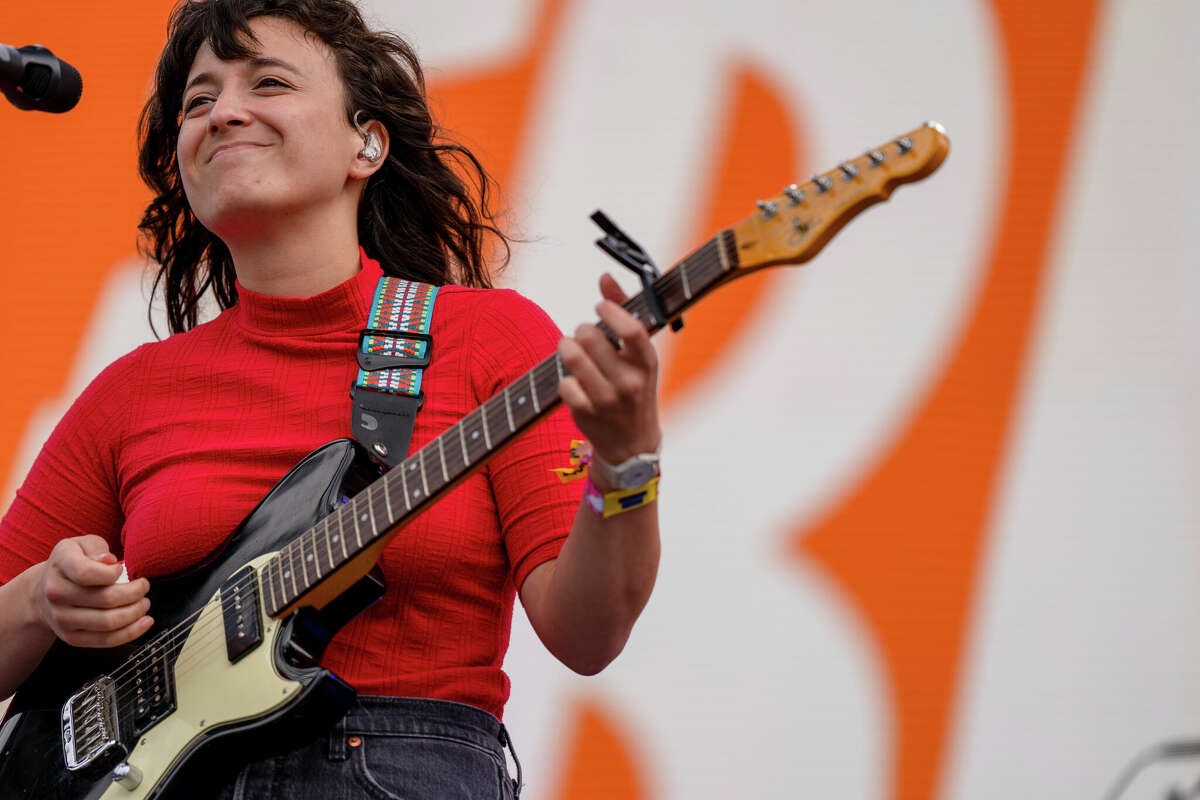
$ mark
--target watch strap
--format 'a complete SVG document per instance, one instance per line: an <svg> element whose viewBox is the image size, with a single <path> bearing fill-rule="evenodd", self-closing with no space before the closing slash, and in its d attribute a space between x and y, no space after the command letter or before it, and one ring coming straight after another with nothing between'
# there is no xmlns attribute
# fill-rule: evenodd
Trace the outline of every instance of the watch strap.
<svg viewBox="0 0 1200 800"><path fill-rule="evenodd" d="M651 453L642 453L636 454L616 465L610 464L597 454L593 453L590 464L590 469L596 471L603 477L604 481L615 489L630 490L637 487L623 486L621 479L626 472L642 464L648 464L653 466L655 475L660 474L660 451L655 451ZM639 481L639 485L643 482Z"/></svg>

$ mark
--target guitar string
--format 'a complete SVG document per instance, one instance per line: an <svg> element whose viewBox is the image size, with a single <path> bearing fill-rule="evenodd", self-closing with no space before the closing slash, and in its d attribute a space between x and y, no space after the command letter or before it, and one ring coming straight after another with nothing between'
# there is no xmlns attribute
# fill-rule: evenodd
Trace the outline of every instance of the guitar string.
<svg viewBox="0 0 1200 800"><path fill-rule="evenodd" d="M183 631L184 626L192 620L197 620L204 611L211 609L215 611L216 606L210 602L189 617L190 618L178 624L172 630L175 634L172 641L163 642L164 635L161 635L144 647L134 659L122 669L117 671L112 677L118 684L118 695L123 689L127 697L130 692L137 690L135 686L123 682L124 674L149 659L156 658L170 659L182 645L178 640L179 635L190 634L194 625ZM658 281L663 285L655 287L661 291L671 289L682 281L682 269L693 268L707 272L713 267L720 267L718 254L704 252L705 249L714 250L720 246L719 238L715 237L710 242L713 247L703 247L693 255L700 256L693 261L686 260L680 263L680 268L671 270ZM317 576L316 583L324 578L319 567L319 560L314 560L319 554L319 544L315 525L300 535L292 544L299 543L300 555L304 557L305 561L311 561L316 568L314 572ZM472 434L472 440L483 427L483 417L476 408L455 425L461 427L463 434ZM255 575L261 575L262 579L270 580L270 576L266 575L266 564L264 564L260 573L247 573L246 579L242 579L226 588L234 591L241 591ZM487 401L483 405L492 402L502 394L528 377L528 372ZM370 493L375 484L371 484L366 492L368 508L373 511L379 502L370 497ZM552 365L557 356L536 366L531 372L543 370ZM644 294L640 294L627 301L627 305L635 306L640 302L645 302ZM390 518L388 529L403 520L410 512L406 512L395 518ZM176 661L174 673L179 674L186 670L189 665L183 662ZM198 648L202 648L204 643L190 636L186 641L195 642ZM281 550L272 561L278 567L280 563ZM223 629L218 629L212 625L213 636L223 633ZM539 395L546 387L539 381L537 386ZM478 425L473 424L475 420L470 420L471 415L479 415ZM448 436L453 433L453 429L449 429L439 436ZM456 467L456 475L459 471L457 455L453 457ZM521 423L517 428L523 428L529 423L523 419ZM557 401L552 397L547 409ZM331 514L316 525L320 525L333 515ZM444 484L435 489L433 493L443 488ZM693 280L703 277L700 275L694 275ZM444 439L439 445L444 450ZM306 553L305 548L309 548L313 552ZM510 430L509 435L513 434L517 431ZM383 491L388 491L388 487L384 486ZM508 439L506 434L502 440ZM451 447L451 453L456 452ZM464 469L469 465L464 463ZM418 508L422 505L419 500ZM157 649L158 653L153 652Z"/></svg>
<svg viewBox="0 0 1200 800"><path fill-rule="evenodd" d="M118 695L123 689L126 695L136 690L136 686L129 684L122 680L127 672L149 659L156 658L170 659L176 653L179 635L190 634L194 625L185 630L181 629L192 620L197 620L204 611L211 609L215 611L216 605L209 603L193 614L189 619L177 625L171 630L177 632L172 641L164 642L162 634L151 642L138 654L142 657L136 658L123 669L114 674L113 678L118 684ZM317 583L324 577L321 573L319 560L315 560L319 554L316 526L312 527L298 537L294 542L299 542L300 554L304 561L313 563ZM677 284L681 282L682 270L689 267L705 269L717 265L718 258L708 253L702 253L698 251L696 255L702 256L689 264L686 260L680 264L680 269L673 269L660 279L662 286L657 288L664 290L672 288L671 284ZM473 425L474 420L468 420L470 414L478 414L480 409L476 409L455 425L462 427L462 434L472 434L473 441L476 435L483 426L482 415L480 416L478 425ZM254 575L248 572L246 578L242 579L226 588L235 592L240 591L246 586ZM366 492L369 512L373 512L379 503L371 497L371 491L375 484L371 484ZM484 405L495 400L501 394L521 382L528 377L528 373L504 388L500 393L486 401ZM535 372L540 369L544 371L557 358L557 354L553 359L549 359L536 366L531 372ZM176 661L174 673L179 674L187 670L189 665L183 662ZM639 294L626 303L631 306L635 306L641 301L645 300L644 295ZM402 513L398 518L390 518L388 529L406 517L408 513ZM189 636L187 641L195 643L197 647L202 649L206 643L193 637ZM266 563L261 569L260 577L267 580L272 578L266 574ZM224 632L223 628L219 629L215 626L211 626L213 636ZM438 437L452 435L453 430L449 429ZM273 561L278 568L280 562L279 553ZM513 427L522 428L529 423L523 419L520 425ZM546 387L540 384L537 388L539 395ZM456 474L459 472L457 455L455 456ZM320 525L333 515L328 515L326 519L316 525ZM444 440L438 444L444 450ZM712 240L716 246L720 246L718 242ZM384 486L383 491L388 491L388 487ZM510 435L517 431L510 430ZM440 486L433 493L444 487ZM355 508L356 514L360 509ZM469 465L463 463L464 468ZM695 278L701 278L698 274ZM555 402L552 397L551 403ZM451 448L452 454L455 449ZM502 438L507 439L507 435ZM406 507L408 502L406 498Z"/></svg>
<svg viewBox="0 0 1200 800"><path fill-rule="evenodd" d="M293 547L299 545L299 556L303 562L313 564L317 582L324 577L319 561L320 545L317 534L319 526L324 526L328 529L327 520L334 516L331 514L288 544ZM186 644L194 644L201 654L200 659L207 659L203 654L204 646L212 643L204 641L204 633L198 638L193 632L203 621L198 617L210 609L215 613L216 605L210 602L193 614L191 618L198 621L187 630L178 632L188 634ZM369 512L361 516L368 516L375 511L383 512L378 498L374 497L375 484L372 484L366 491L355 498L352 511L355 516L362 514L362 506L359 501L363 500ZM158 646L158 653L152 652L144 654L150 658L172 657L175 653L177 641L162 642L156 641L151 643L150 647ZM121 702L137 689L136 684L131 684L123 680L124 675L114 673L114 679L118 684L118 701ZM254 576L248 572L246 576L238 581L225 587L227 592L238 592L247 586ZM175 662L175 674L181 674L187 670L189 663L183 660ZM224 627L210 626L209 637L215 638L224 632ZM532 371L542 370L543 376L552 365L548 359ZM407 513L402 513L399 518L389 518L388 529L404 519ZM271 580L275 577L265 573L266 565L264 564L259 574L260 580ZM539 395L547 390L546 381L539 382ZM277 553L276 563L286 563L292 559L280 557ZM138 665L138 659L126 667L125 672ZM455 457L450 459L454 464L458 473L458 459ZM435 489L434 493L444 487L443 483ZM389 491L385 485L380 492ZM448 435L453 431L447 431L441 435ZM522 426L528 423L522 418ZM287 577L281 574L280 579ZM356 539L362 538L356 534ZM144 664L144 658L139 661Z"/></svg>
<svg viewBox="0 0 1200 800"><path fill-rule="evenodd" d="M218 608L210 601L187 618L161 634L138 650L132 658L110 676L117 685L118 699L122 691L127 695L136 690L136 686L124 681L129 672L151 659L161 658L167 661L188 642L196 642L198 648L206 644L190 636L191 630L199 624L199 618L206 610ZM718 234L703 245L656 281L655 287L660 295L679 286L682 282L683 270L687 270L692 280L705 279L712 268L716 267L718 275L725 271L720 261L719 248L723 246L722 234ZM241 592L255 576L270 580L266 573L267 565L274 563L278 566L282 551L298 542L301 556L314 564L317 584L324 578L319 569L319 547L317 527L334 515L330 514L302 533L298 537L276 553L275 557L256 570L249 571L245 577L223 589ZM436 440L453 433L455 427L461 428L463 434L470 433L475 441L475 435L484 429L483 418L480 409L494 401L512 387L527 379L529 374L553 365L558 358L556 353L553 357L542 362L507 386L468 414L459 422L429 442L423 450L429 447ZM387 483L388 472L382 480L370 485L362 494L366 494L369 509L372 513L378 503L370 497L370 491L378 483ZM626 302L626 307L633 307L641 303L648 305L644 293L639 293ZM392 519L385 531L405 519L412 510L409 510ZM176 661L174 673L181 674L189 665ZM502 442L519 431L511 430L500 438ZM552 396L546 408L546 413L558 401ZM523 419L521 423L513 428L522 429L530 422ZM479 425L473 425L472 415L479 415ZM446 486L444 482L430 493L434 494ZM707 283L700 283L700 291L707 289ZM305 547L311 547L312 553L305 553ZM398 466L405 466L415 455ZM212 626L215 633L223 633L223 628L218 631ZM444 450L445 440L438 445ZM539 392L543 388L539 382L537 386ZM416 508L420 508L423 503L419 501ZM462 464L464 471L468 464ZM382 491L388 491L386 484ZM307 582L309 590L313 585ZM188 636L183 641L180 636ZM457 467L457 454L454 458ZM410 506L406 498L406 507Z"/></svg>
<svg viewBox="0 0 1200 800"><path fill-rule="evenodd" d="M189 635L185 641L179 642L180 635L189 634L193 628L200 624L200 619L206 611L210 611L210 619L215 613L217 606L210 601L206 605L172 628L157 637L138 651L133 660L118 670L113 677L115 683L120 683L125 673L139 665L149 658L158 658L169 659L174 652L188 643L196 642L196 649L201 649L205 645L212 644L199 638L193 638ZM307 576L307 570L303 564L312 561L317 584L324 578L320 571L318 545L319 547L317 526L324 522L328 534L329 526L328 521L330 514L320 522L303 532L294 540L286 545L260 568L248 571L246 577L223 589L231 589L236 592L240 592L255 577L261 577L267 580L272 578L266 574L270 565L275 565L278 570L283 551L298 545L302 569ZM718 276L725 271L725 265L720 263L720 248L726 244L723 231L680 263L677 269L673 269L655 282L655 289L661 294L670 289L679 287L671 285L680 283L688 266L702 268L706 273L714 266L718 268ZM536 366L530 372L503 388L501 392L484 402L479 409L474 410L467 415L454 427L461 427L460 435L465 443L465 433L469 431L474 439L478 432L468 420L471 415L478 413L482 429L486 436L488 432L484 416L487 404L495 402L497 397L504 394L507 402L507 392L514 386L526 378L532 373L547 368L553 361L557 373L562 367L556 354L553 358L547 360ZM501 434L500 440L501 444L531 423L539 414L535 413L529 420L522 419L519 425L513 423L510 416L509 434ZM439 485L435 479L436 490L429 492L426 485L428 481L425 473L424 448L418 453L421 457L422 485L426 490L427 495L435 495L453 480L448 480ZM397 517L388 516L389 524L384 530L388 530L398 522L403 520L413 510L406 497L404 502L409 511ZM365 492L369 515L373 515L375 510L376 502L372 499L371 492L375 484L370 484ZM641 303L649 305L645 300L644 294L639 294L627 301L625 305L629 310ZM220 626L210 625L207 632L210 638L217 638L218 633L223 634L225 630L224 625ZM444 450L445 440L441 438L453 432L453 427L437 437L439 446L440 455L444 459ZM181 661L177 661L173 673L176 677L186 671L190 664L185 664ZM135 688L127 685L118 687L118 707L123 708L119 696L122 688L126 688L126 699L129 691ZM382 490L386 497L389 490L387 476L382 480L375 483L384 483ZM305 591L310 590L315 583L308 581L306 576L305 581ZM552 396L551 401L547 406L546 413L557 403L556 399ZM353 500L355 514L359 514L357 495ZM355 521L355 532L361 548L362 544L357 525ZM424 501L418 501L417 510L429 501L427 496ZM310 539L313 552L305 554L305 547L309 545ZM183 628L192 620L196 620L196 624L186 629ZM281 588L287 588L282 586L282 578L287 576L287 570L280 578ZM701 291L707 290L708 284L701 284ZM225 621L225 610L222 606L222 623ZM457 468L457 459L455 455L456 469L456 477L460 472ZM443 470L448 471L447 466L443 462ZM463 463L463 471L470 464ZM289 559L296 554L289 552ZM164 644L163 639L172 639ZM510 412L506 401L506 412ZM730 261L737 258L735 253ZM295 590L295 582L293 578L293 590ZM208 657L201 656L206 662ZM493 446L487 449L496 450ZM156 654L155 649L162 651ZM691 294L690 289L685 294ZM408 459L402 465L408 464ZM693 299L685 296L686 300ZM341 522L338 529L342 529ZM395 487L389 487L394 491ZM696 278L702 277L697 274ZM488 454L486 450L484 456ZM290 568L294 571L294 566Z"/></svg>
<svg viewBox="0 0 1200 800"><path fill-rule="evenodd" d="M296 539L284 546L272 559L256 570L248 572L245 579L241 579L228 587L222 587L241 591L255 576L269 581L272 577L267 574L267 570L270 565L275 565L276 569L280 568L282 552L288 548L298 545L302 561L302 571L306 562L312 562L314 566L314 573L317 577L315 583L319 583L325 576L321 574L319 559L319 533L316 528L324 522L327 536L329 531L329 520L334 514L329 514L315 525L302 533ZM473 441L481 429L487 432L483 415L485 406L496 401L499 396L508 392L511 388L529 377L530 373L535 373L540 370L544 372L551 366L556 366L556 375L563 365L557 364L558 356L551 358L536 366L528 373L507 386L499 393L488 400L478 408L469 413L458 423L445 431L437 437L440 454L445 459L445 441L444 437L449 438L456 427L460 429L459 434L465 446L465 433L471 433ZM672 288L679 288L671 284L679 284L686 268L690 266L702 269L706 272L716 266L719 275L726 270L720 262L719 248L723 245L720 234L710 241L711 249L706 245L694 253L692 257L681 262L678 269L673 269L656 282L656 288L662 293ZM165 637L162 634L138 652L144 656L141 660L158 657L169 658L178 648L195 641L198 649L212 643L193 638L189 635L186 642L171 641L165 645L160 642ZM394 492L396 487L387 487L386 475L384 480L369 485L364 493L369 514L373 514L379 502L372 497L371 493L377 483L385 483L381 490L387 497L389 489ZM504 443L511 436L522 430L540 414L536 413L528 420L523 418L520 424L510 424L510 430L508 434L501 434L500 443ZM210 618L215 614L217 606L210 602L193 614L188 618L197 620L196 625L200 625L200 618L206 611L210 611ZM384 530L388 530L398 522L402 522L413 510L406 497L405 502L407 510L398 517L388 516L389 523ZM470 465L468 453L460 471L455 449L451 447L451 452L455 454L453 458L456 477ZM178 636L184 634L190 634L191 628L183 631L183 626L188 623L188 619L171 629L175 634L174 639L178 641ZM626 307L636 306L640 303L650 305L645 301L644 294L640 294L626 302ZM209 637L216 638L218 634L224 633L224 626L209 625ZM178 660L175 665L174 675L178 675L187 670L190 665ZM439 485L435 479L436 489L428 494L436 494L454 479L447 480ZM541 380L537 380L533 387L539 396L545 388ZM546 409L545 414L556 404L558 399L556 395L552 395ZM130 669L138 665L139 659L135 658L133 663L115 673L119 675L122 671L126 672ZM306 591L310 590L314 582L305 579ZM417 511L428 501L427 497L425 501L418 500ZM162 651L171 651L156 655L152 652L155 647ZM360 542L361 550L361 539L355 522L356 537ZM356 515L359 510L357 506L358 496L354 499ZM700 286L702 292L708 288L707 282ZM475 420L471 418L476 415L479 419L479 424L475 426ZM422 474L426 470L423 459L421 464ZM311 546L312 552L305 554L305 548ZM222 609L222 622L225 623L224 609ZM432 439L426 446L427 448L434 443ZM427 477L423 476L423 486L427 481ZM442 469L448 471L445 462ZM282 575L279 581L282 587ZM200 656L206 661L207 656ZM484 456L489 455L485 449ZM709 249L713 252L703 252ZM499 409L493 409L494 414ZM698 274L695 278L702 278ZM685 297L687 301L692 297ZM329 542L325 544L329 549ZM402 464L408 464L407 460ZM295 584L293 580L293 589Z"/></svg>

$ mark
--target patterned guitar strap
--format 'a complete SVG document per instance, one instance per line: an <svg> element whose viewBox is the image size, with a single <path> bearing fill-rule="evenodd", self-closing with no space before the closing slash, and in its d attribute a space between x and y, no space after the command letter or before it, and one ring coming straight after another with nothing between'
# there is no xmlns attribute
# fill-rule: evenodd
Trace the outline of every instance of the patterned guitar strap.
<svg viewBox="0 0 1200 800"><path fill-rule="evenodd" d="M424 396L421 390L423 372L430 362L431 342L430 331L437 286L386 276L380 279L375 292L366 328L360 333L356 356L359 369L351 394L352 402L352 430L355 437L375 459L390 467L400 463L407 455L417 414L423 403Z"/></svg>

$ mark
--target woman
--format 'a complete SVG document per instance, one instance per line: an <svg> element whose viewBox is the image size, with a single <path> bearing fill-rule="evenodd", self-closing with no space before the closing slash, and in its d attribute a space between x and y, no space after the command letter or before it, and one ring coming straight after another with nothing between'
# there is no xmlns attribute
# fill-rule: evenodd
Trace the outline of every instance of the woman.
<svg viewBox="0 0 1200 800"><path fill-rule="evenodd" d="M111 647L136 639L154 624L146 593L156 577L179 572L214 550L289 467L327 440L348 436L355 347L381 273L439 285L423 408L416 419L411 452L557 348L570 373L558 386L565 406L527 432L394 538L379 560L390 587L381 601L349 624L333 641L321 662L359 689L360 701L331 736L288 756L248 764L225 789L225 796L334 796L509 797L499 723L509 686L501 668L516 591L539 638L564 664L585 675L601 671L622 649L655 581L659 549L655 503L607 517L594 511L596 499L613 491L613 466L659 450L661 436L656 407L657 361L643 327L619 307L625 297L609 275L602 279L598 316L623 342L619 351L591 324L562 339L544 313L513 292L488 289L484 235L500 236L487 212L488 180L470 153L436 138L415 56L396 36L370 31L347 0L212 0L184 3L173 12L153 94L143 111L140 168L155 196L141 224L165 294L173 337L140 348L111 365L81 396L50 438L0 527L0 694L9 695L32 673L56 637L76 647ZM594 461L584 502L581 482L562 484L549 471L564 466L576 427L591 444ZM197 300L210 287L223 311L213 321L197 325ZM122 559L132 580L118 583ZM477 180L474 193L455 168Z"/></svg>

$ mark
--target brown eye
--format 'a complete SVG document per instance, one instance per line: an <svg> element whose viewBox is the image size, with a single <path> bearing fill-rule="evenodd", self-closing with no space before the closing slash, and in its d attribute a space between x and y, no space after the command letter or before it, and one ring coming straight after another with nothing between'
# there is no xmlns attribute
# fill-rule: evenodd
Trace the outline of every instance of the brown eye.
<svg viewBox="0 0 1200 800"><path fill-rule="evenodd" d="M184 109L184 114L190 113L195 108L199 102L209 100L209 98L202 96L198 96L191 99L186 105Z"/></svg>

